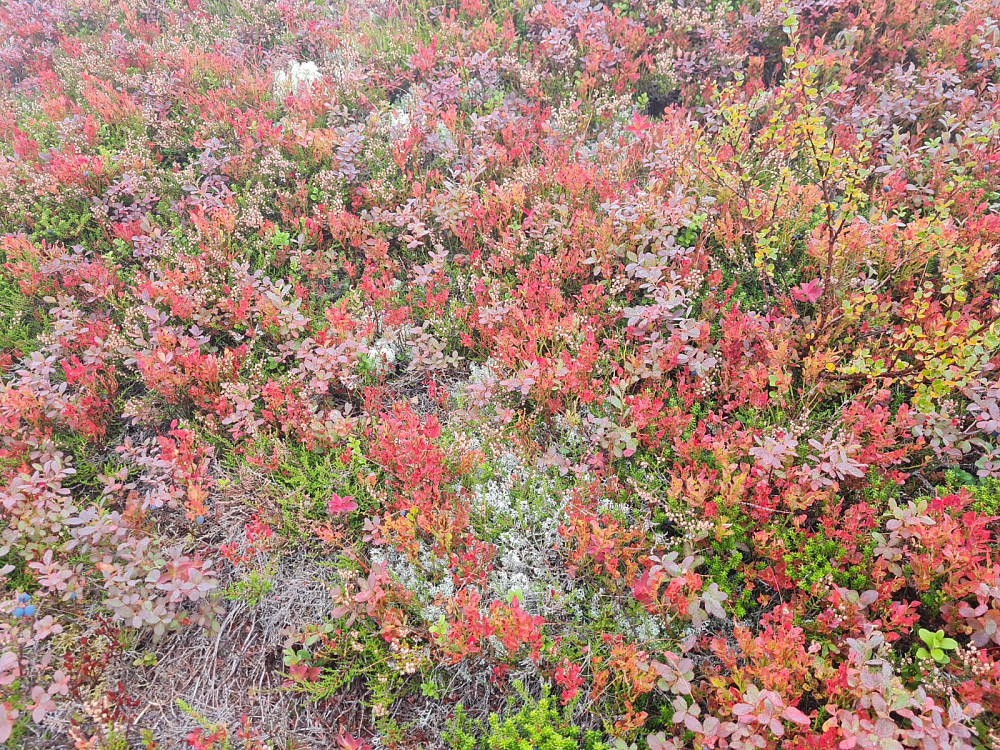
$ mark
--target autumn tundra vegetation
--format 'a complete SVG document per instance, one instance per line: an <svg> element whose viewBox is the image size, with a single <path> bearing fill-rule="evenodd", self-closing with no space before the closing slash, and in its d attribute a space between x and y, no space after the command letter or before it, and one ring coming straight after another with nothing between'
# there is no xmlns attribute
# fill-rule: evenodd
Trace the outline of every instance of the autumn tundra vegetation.
<svg viewBox="0 0 1000 750"><path fill-rule="evenodd" d="M31 750L417 750L990 750L1000 738L1000 0L440 0L5 0L0 18L0 745Z"/></svg>

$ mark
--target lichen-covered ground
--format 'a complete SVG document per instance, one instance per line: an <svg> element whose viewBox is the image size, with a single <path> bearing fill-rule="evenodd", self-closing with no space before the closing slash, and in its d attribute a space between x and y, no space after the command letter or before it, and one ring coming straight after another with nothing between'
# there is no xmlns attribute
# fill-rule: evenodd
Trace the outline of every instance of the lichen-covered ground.
<svg viewBox="0 0 1000 750"><path fill-rule="evenodd" d="M996 0L689 0L639 1L537 0L6 0L0 11L0 744L13 748L596 750L766 749L965 750L1000 747L1000 118L1000 3Z"/></svg>

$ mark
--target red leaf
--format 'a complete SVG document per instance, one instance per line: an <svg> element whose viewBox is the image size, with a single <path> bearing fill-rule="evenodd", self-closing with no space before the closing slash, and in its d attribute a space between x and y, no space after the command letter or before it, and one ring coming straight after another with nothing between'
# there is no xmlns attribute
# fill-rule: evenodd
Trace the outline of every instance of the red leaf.
<svg viewBox="0 0 1000 750"><path fill-rule="evenodd" d="M354 511L358 507L354 500L353 496L346 496L342 497L334 493L328 503L327 509L331 515L344 514Z"/></svg>

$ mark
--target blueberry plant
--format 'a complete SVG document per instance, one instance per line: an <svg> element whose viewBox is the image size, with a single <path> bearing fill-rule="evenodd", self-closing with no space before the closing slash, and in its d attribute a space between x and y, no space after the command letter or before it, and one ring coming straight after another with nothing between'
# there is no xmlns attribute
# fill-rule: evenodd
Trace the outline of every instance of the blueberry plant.
<svg viewBox="0 0 1000 750"><path fill-rule="evenodd" d="M993 0L627 0L606 4L582 0L8 0L0 9L0 744L16 748L458 748L631 750L993 748L1000 743L1000 6Z"/></svg>

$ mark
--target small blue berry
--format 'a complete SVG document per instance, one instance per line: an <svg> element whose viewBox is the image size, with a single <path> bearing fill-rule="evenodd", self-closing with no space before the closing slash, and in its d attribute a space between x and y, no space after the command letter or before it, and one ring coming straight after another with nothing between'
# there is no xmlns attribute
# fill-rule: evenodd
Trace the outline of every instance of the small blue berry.
<svg viewBox="0 0 1000 750"><path fill-rule="evenodd" d="M24 604L28 603L31 597L27 593L23 593L19 595L18 600L19 603Z"/></svg>
<svg viewBox="0 0 1000 750"><path fill-rule="evenodd" d="M196 519L196 523L201 524L205 523L205 518L202 516L198 516Z"/></svg>
<svg viewBox="0 0 1000 750"><path fill-rule="evenodd" d="M891 187L887 185L886 184L883 188L883 192L886 193L892 192L891 191Z"/></svg>
<svg viewBox="0 0 1000 750"><path fill-rule="evenodd" d="M36 613L36 609L35 605L30 604L25 607L23 611L25 616L29 617L33 617Z"/></svg>
<svg viewBox="0 0 1000 750"><path fill-rule="evenodd" d="M982 62L977 62L975 66L976 70L981 70L982 68Z"/></svg>
<svg viewBox="0 0 1000 750"><path fill-rule="evenodd" d="M71 592L69 596L70 601L75 601L77 598L77 593L75 592Z"/></svg>
<svg viewBox="0 0 1000 750"><path fill-rule="evenodd" d="M20 607L16 607L13 612L13 617L18 618L24 616L25 612L24 608Z"/></svg>

